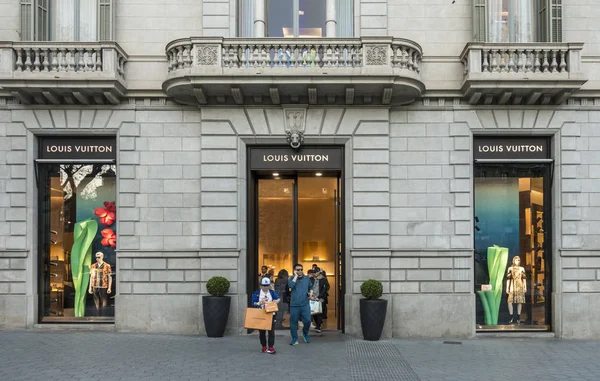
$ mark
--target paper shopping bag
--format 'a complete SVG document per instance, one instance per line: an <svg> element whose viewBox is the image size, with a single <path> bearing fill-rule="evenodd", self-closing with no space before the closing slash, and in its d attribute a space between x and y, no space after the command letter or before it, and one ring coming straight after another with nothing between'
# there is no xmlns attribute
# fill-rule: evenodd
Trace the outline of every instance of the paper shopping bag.
<svg viewBox="0 0 600 381"><path fill-rule="evenodd" d="M319 301L311 300L310 302L309 300L311 315L321 314L322 312L322 308L321 301Z"/></svg>
<svg viewBox="0 0 600 381"><path fill-rule="evenodd" d="M267 313L271 313L278 312L278 304L275 302L266 302L265 305L264 311Z"/></svg>
<svg viewBox="0 0 600 381"><path fill-rule="evenodd" d="M252 308L247 308L245 314L244 324L244 328L248 329L267 330L272 330L273 316L274 315L265 313L264 309Z"/></svg>

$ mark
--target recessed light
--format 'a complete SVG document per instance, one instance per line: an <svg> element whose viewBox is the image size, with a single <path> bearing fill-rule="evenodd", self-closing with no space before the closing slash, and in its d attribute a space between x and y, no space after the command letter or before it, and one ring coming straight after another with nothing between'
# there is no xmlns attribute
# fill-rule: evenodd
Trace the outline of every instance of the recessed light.
<svg viewBox="0 0 600 381"><path fill-rule="evenodd" d="M315 174L315 175L319 177L322 176L322 173L318 172Z"/></svg>
<svg viewBox="0 0 600 381"><path fill-rule="evenodd" d="M279 173L273 173L274 178L275 177L279 176Z"/></svg>

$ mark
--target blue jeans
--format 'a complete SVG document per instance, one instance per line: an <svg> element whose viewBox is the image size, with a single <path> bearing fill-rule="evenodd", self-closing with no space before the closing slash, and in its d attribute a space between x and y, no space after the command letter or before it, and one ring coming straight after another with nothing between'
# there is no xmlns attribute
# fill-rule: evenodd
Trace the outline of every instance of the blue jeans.
<svg viewBox="0 0 600 381"><path fill-rule="evenodd" d="M290 307L290 330L291 336L293 340L297 340L298 338L297 332L298 328L298 322L301 318L304 325L303 328L303 335L308 335L310 327L311 321L310 307L308 305L301 307Z"/></svg>

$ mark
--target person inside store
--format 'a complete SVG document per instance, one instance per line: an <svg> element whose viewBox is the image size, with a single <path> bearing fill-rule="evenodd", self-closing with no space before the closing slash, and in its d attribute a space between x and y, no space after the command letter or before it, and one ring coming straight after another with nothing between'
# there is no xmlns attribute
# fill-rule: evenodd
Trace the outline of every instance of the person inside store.
<svg viewBox="0 0 600 381"><path fill-rule="evenodd" d="M260 288L252 294L252 304L254 307L264 309L267 302L274 302L279 304L281 299L275 291L271 289L271 280L267 277L262 277L260 283ZM276 311L273 314L273 321L271 330L259 330L259 339L262 347L260 352L271 354L275 354L276 352L274 348L275 337Z"/></svg>
<svg viewBox="0 0 600 381"><path fill-rule="evenodd" d="M309 298L312 297L312 283L308 276L304 276L303 271L303 266L298 263L294 265L294 273L288 282L288 286L291 290L290 305L290 332L292 340L291 339L290 345L298 345L298 320L302 319L303 324L302 331L303 332L302 337L306 343L310 343L310 339L308 335L311 322L311 316L309 304Z"/></svg>
<svg viewBox="0 0 600 381"><path fill-rule="evenodd" d="M101 252L95 253L96 262L90 266L90 281L88 290L89 294L92 294L94 299L97 316L106 316L108 301L108 296L112 291L112 273L111 266L103 260L105 255Z"/></svg>
<svg viewBox="0 0 600 381"><path fill-rule="evenodd" d="M276 328L279 329L283 328L283 319L286 312L288 312L289 306L289 299L290 295L288 287L289 274L287 270L283 269L278 272L277 277L274 283L274 291L280 296L281 300L281 307L280 307L276 318L277 324Z"/></svg>
<svg viewBox="0 0 600 381"><path fill-rule="evenodd" d="M269 277L268 272L268 267L264 265L260 267L262 268L261 269L259 273L259 279L261 279L265 277Z"/></svg>
<svg viewBox="0 0 600 381"><path fill-rule="evenodd" d="M520 315L522 310L522 306L525 302L525 295L527 290L525 269L520 266L521 259L518 255L512 258L512 265L508 268L507 275L506 291L508 295L507 301L509 313L511 317L509 324L515 323L520 325ZM517 304L517 315L515 319L514 312L513 304Z"/></svg>
<svg viewBox="0 0 600 381"><path fill-rule="evenodd" d="M321 270L317 267L316 269L310 270L312 275L312 295L311 300L317 301L321 302L322 308L323 308L324 301L327 293L326 280L322 274ZM317 314L313 314L312 317L314 321L316 333L321 333L322 324L323 320L323 312Z"/></svg>

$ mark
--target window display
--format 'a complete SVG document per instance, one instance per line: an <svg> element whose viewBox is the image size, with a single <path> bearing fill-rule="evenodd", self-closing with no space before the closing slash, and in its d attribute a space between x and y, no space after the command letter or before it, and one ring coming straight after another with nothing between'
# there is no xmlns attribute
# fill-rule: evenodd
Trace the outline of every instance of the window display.
<svg viewBox="0 0 600 381"><path fill-rule="evenodd" d="M116 166L114 162L114 139L98 138L90 139L60 138L43 138L41 148L41 159L36 161L40 204L39 212L40 278L40 313L42 322L65 321L113 321L114 309L117 232L116 187ZM77 160L70 159L70 155L84 158Z"/></svg>
<svg viewBox="0 0 600 381"><path fill-rule="evenodd" d="M537 164L488 164L475 166L475 284L477 297L477 328L481 330L512 329L547 329L549 322L549 307L547 303L549 271L545 265L546 261L545 212L549 202L549 193L546 188L549 178L549 166Z"/></svg>

